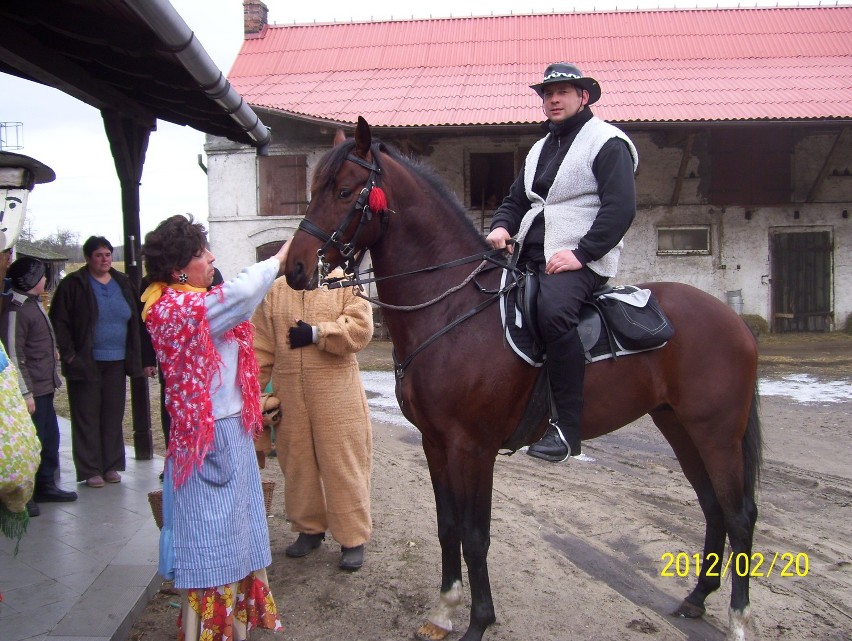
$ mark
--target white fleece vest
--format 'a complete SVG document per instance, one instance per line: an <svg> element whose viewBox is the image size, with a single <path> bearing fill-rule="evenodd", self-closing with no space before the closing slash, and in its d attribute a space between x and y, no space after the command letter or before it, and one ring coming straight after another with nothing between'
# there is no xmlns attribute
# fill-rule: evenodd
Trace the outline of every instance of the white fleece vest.
<svg viewBox="0 0 852 641"><path fill-rule="evenodd" d="M592 168L595 158L604 144L615 136L626 142L633 159L634 173L638 166L638 153L630 139L619 129L594 116L580 130L558 170L546 200L532 190L536 167L543 146L550 134L539 140L531 149L526 158L524 175L526 194L533 205L522 219L517 238L522 243L535 217L544 209L545 223L544 252L546 260L562 249L576 249L580 241L592 226L601 204L597 191L597 184ZM610 278L615 276L623 243L621 239L616 246L600 259L589 262L587 266L599 275Z"/></svg>

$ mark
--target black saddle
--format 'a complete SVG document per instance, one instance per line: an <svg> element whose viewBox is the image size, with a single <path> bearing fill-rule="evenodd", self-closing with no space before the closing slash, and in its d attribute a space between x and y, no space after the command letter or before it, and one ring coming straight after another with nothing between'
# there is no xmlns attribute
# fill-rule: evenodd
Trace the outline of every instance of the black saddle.
<svg viewBox="0 0 852 641"><path fill-rule="evenodd" d="M674 330L652 293L634 286L608 286L593 292L591 299L580 308L578 331L588 362L662 347L673 336ZM504 321L507 337L511 333L514 340L510 340L516 352L520 349L539 364L544 360L544 344L539 333L537 318L538 274L531 271L525 271L518 276L517 287L506 295L504 303ZM507 312L510 308L514 309L515 327L510 330L508 319L513 315ZM640 302L627 302L631 297L637 298ZM526 334L527 340L521 340L521 334Z"/></svg>

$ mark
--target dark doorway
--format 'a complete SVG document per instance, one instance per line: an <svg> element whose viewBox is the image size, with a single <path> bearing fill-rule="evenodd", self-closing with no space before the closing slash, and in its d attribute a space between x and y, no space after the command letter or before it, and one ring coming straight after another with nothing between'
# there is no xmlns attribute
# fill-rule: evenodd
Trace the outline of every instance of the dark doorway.
<svg viewBox="0 0 852 641"><path fill-rule="evenodd" d="M831 330L833 321L832 298L832 240L830 230L809 232L777 232L773 234L771 246L773 323L773 332L822 332Z"/></svg>

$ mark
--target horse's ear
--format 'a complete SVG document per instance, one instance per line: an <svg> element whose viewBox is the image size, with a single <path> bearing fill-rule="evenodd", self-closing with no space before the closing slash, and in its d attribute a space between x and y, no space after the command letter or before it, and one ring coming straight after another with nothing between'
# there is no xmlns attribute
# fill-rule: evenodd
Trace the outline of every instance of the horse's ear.
<svg viewBox="0 0 852 641"><path fill-rule="evenodd" d="M355 133L355 151L360 156L365 157L370 150L371 144L371 133L370 128L366 120L361 116L359 115Z"/></svg>
<svg viewBox="0 0 852 641"><path fill-rule="evenodd" d="M341 144L345 141L345 134L344 129L338 128L335 133L333 142L333 146L337 146Z"/></svg>

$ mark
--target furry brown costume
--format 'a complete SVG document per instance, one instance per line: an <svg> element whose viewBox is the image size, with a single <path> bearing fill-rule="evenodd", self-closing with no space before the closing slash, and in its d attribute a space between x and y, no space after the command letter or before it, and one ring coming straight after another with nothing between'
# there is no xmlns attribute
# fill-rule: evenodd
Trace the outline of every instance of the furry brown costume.
<svg viewBox="0 0 852 641"><path fill-rule="evenodd" d="M285 507L293 532L319 534L328 530L343 547L350 548L364 544L371 535L370 493L372 456L372 432L367 403L355 354L368 344L373 334L372 310L369 302L355 295L352 289L293 291L283 278L278 278L255 313L255 352L259 361L261 387L271 379L273 392L281 401L282 417L276 432L276 452L285 480ZM287 332L299 319L319 329L317 342L298 349L290 349Z"/></svg>

